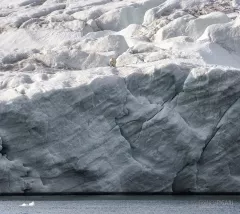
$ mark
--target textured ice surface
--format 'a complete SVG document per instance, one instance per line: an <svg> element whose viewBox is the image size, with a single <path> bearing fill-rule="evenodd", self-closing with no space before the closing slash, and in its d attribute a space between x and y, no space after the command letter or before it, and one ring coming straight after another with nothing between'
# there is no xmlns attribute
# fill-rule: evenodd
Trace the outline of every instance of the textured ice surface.
<svg viewBox="0 0 240 214"><path fill-rule="evenodd" d="M90 0L16 0L12 1L0 0L0 15L0 193L19 192L173 192L181 191L204 192L225 192L240 191L240 169L239 165L240 141L240 99L240 20L236 3L230 1L172 0ZM116 59L116 66L110 67L109 62Z"/></svg>

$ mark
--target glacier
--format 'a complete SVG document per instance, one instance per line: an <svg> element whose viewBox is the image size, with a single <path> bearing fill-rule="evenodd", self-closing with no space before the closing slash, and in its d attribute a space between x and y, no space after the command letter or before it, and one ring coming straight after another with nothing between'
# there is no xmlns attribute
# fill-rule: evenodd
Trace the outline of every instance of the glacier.
<svg viewBox="0 0 240 214"><path fill-rule="evenodd" d="M240 17L239 13L240 1L232 0L57 0L0 0L0 173L0 193L60 193L64 192L93 193L102 192L113 193L191 192L195 193L224 192L240 192ZM116 63L112 67L109 63L112 58Z"/></svg>

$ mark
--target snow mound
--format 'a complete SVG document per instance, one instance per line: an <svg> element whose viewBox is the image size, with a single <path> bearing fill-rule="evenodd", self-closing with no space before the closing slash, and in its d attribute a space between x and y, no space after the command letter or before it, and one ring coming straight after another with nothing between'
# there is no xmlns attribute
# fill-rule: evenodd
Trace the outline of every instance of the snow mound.
<svg viewBox="0 0 240 214"><path fill-rule="evenodd" d="M204 35L198 40L210 41L210 42L218 44L224 48L228 51L233 53L240 54L240 49L239 45L240 41L240 18L238 17L235 21L230 23L220 25L213 25L208 27L204 33Z"/></svg>
<svg viewBox="0 0 240 214"><path fill-rule="evenodd" d="M186 29L187 35L195 39L198 39L204 32L207 27L214 24L222 24L230 22L231 20L227 15L221 12L213 12L207 15L203 15L194 20L190 20Z"/></svg>
<svg viewBox="0 0 240 214"><path fill-rule="evenodd" d="M194 17L190 15L186 15L178 18L174 20L165 26L160 29L157 33L155 37L157 41L175 37L180 36L188 36L193 38L194 39L198 39L204 32L207 27L212 25L215 24L224 24L230 22L231 22L231 20L226 14L219 12L212 12L211 14L199 16L198 18L194 18Z"/></svg>

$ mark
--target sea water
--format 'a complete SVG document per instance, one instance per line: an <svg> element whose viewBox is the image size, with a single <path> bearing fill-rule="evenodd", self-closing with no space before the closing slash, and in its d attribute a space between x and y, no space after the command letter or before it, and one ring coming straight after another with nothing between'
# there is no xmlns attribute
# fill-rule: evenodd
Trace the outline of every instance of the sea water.
<svg viewBox="0 0 240 214"><path fill-rule="evenodd" d="M12 197L0 197L0 214L109 214L113 213L120 214L236 214L240 213L240 196L225 196L227 197L219 196L57 196L50 196ZM33 202L35 202L35 206L31 207L20 207L21 204Z"/></svg>

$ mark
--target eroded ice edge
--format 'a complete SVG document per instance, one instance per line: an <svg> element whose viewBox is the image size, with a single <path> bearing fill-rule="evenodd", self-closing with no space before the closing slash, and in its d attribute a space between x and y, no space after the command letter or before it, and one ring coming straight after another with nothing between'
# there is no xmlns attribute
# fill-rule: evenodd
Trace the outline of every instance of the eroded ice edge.
<svg viewBox="0 0 240 214"><path fill-rule="evenodd" d="M240 192L240 16L238 16L239 1L180 0L22 0L0 0L0 173L0 193L27 192L173 192L180 191L203 192ZM110 58L116 59L116 67L109 67Z"/></svg>

